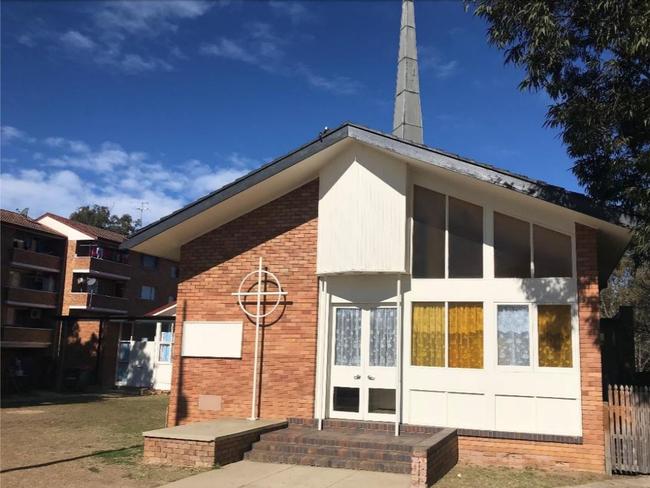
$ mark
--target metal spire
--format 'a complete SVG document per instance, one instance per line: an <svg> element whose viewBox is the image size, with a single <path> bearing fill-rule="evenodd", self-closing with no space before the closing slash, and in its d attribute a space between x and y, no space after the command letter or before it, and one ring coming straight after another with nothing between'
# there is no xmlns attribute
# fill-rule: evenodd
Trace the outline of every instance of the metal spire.
<svg viewBox="0 0 650 488"><path fill-rule="evenodd" d="M403 0L402 9L396 93L393 124L393 134L397 137L421 144L423 143L423 134L418 69L415 25L414 0Z"/></svg>

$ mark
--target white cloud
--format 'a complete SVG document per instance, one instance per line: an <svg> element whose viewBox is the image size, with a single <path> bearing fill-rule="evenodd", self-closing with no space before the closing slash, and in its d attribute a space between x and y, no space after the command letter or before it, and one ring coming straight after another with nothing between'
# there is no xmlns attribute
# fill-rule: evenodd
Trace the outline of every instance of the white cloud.
<svg viewBox="0 0 650 488"><path fill-rule="evenodd" d="M14 141L21 141L33 142L33 138L29 137L26 133L14 127L10 126L0 126L0 140L2 144L8 144Z"/></svg>
<svg viewBox="0 0 650 488"><path fill-rule="evenodd" d="M0 175L0 201L3 207L11 209L29 207L31 216L49 211L68 216L76 207L98 203L110 207L113 212L134 214L141 201L148 201L150 210L144 216L145 224L170 213L192 200L211 192L240 177L260 163L256 160L236 152L221 158L222 163L213 165L194 159L173 166L154 160L145 152L124 149L121 145L109 142L93 147L82 141L55 137L50 137L38 142L48 149L46 156L41 154L35 164L44 161L38 169L22 169ZM30 138L24 132L18 131L21 138Z"/></svg>
<svg viewBox="0 0 650 488"><path fill-rule="evenodd" d="M445 79L452 76L456 73L460 63L456 60L445 60L438 50L433 47L424 45L420 47L420 66L423 71L431 71L434 77L440 79Z"/></svg>
<svg viewBox="0 0 650 488"><path fill-rule="evenodd" d="M261 22L254 22L249 24L243 29L244 35L238 39L227 38L223 37L214 43L206 43L200 47L199 52L204 55L232 60L252 65L270 73L282 76L301 78L315 88L343 95L349 95L357 93L362 87L361 83L348 77L335 75L327 76L314 72L312 68L302 63L289 62L283 46L288 43L275 34L269 24Z"/></svg>
<svg viewBox="0 0 650 488"><path fill-rule="evenodd" d="M63 45L72 49L79 50L83 50L88 51L94 49L96 45L94 41L88 37L75 30L71 30L60 36L60 40Z"/></svg>
<svg viewBox="0 0 650 488"><path fill-rule="evenodd" d="M293 23L297 23L309 18L309 13L304 5L296 1L282 0L271 0L269 3L270 7L279 14L288 16Z"/></svg>

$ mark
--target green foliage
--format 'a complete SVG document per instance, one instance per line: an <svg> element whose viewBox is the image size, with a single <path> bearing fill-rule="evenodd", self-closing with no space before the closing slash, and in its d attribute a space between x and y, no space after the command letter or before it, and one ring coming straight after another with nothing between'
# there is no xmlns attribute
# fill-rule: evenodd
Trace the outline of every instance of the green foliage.
<svg viewBox="0 0 650 488"><path fill-rule="evenodd" d="M569 154L574 161L573 172L591 197L602 204L617 207L633 218L635 226L633 254L638 263L650 257L650 0L474 0L467 2L476 6L475 14L487 20L489 42L505 52L505 62L524 68L525 76L520 85L520 89L545 90L553 101L548 109L546 125L560 129Z"/></svg>
<svg viewBox="0 0 650 488"><path fill-rule="evenodd" d="M126 236L132 234L141 224L140 219L134 220L130 214L124 214L121 216L111 214L110 209L105 206L94 205L92 206L84 206L80 207L70 215L69 219L82 223L119 233Z"/></svg>

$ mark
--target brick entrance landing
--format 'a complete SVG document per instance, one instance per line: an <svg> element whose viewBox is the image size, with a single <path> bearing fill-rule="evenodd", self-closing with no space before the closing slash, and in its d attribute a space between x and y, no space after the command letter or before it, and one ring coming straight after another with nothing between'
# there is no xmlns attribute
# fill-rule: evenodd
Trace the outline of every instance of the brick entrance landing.
<svg viewBox="0 0 650 488"><path fill-rule="evenodd" d="M411 487L424 488L439 479L456 464L458 457L458 445L456 431L452 429L440 429L433 433L406 433L396 436L390 431L394 424L333 421L325 424L325 429L320 431L308 425L290 424L288 428L263 434L250 451L245 454L245 459L253 461L353 469L396 473L411 474Z"/></svg>
<svg viewBox="0 0 650 488"><path fill-rule="evenodd" d="M280 420L257 420L253 421L242 419L222 419L216 421L196 423L144 432L144 459L146 463L196 467L211 467L215 465L223 465L242 460L244 453L250 449L252 444L260 439L261 434L286 427L288 422Z"/></svg>

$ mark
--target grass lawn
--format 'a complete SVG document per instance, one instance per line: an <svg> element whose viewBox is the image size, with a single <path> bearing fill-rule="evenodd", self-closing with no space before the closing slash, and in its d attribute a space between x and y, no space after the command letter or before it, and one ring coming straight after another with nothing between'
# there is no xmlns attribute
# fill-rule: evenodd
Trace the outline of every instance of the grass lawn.
<svg viewBox="0 0 650 488"><path fill-rule="evenodd" d="M100 487L116 486L121 487L147 487L156 486L200 472L200 470L145 465L141 463L143 439L141 435L143 431L164 427L168 396L150 396L101 399L89 397L78 403L44 405L16 408L3 408L0 415L1 431L0 485L4 488L19 487L35 488L67 486Z"/></svg>
<svg viewBox="0 0 650 488"><path fill-rule="evenodd" d="M107 398L87 397L78 403L54 404L1 409L1 430L0 485L4 488L24 487L28 488L85 487L153 487L198 473L203 470L145 465L142 461L142 431L164 427L168 397L162 395L156 396ZM547 488L578 485L602 478L596 475L559 473L501 468L486 468L458 465L437 484L435 488L464 488L487 487L510 488Z"/></svg>

